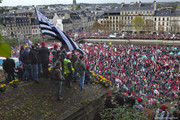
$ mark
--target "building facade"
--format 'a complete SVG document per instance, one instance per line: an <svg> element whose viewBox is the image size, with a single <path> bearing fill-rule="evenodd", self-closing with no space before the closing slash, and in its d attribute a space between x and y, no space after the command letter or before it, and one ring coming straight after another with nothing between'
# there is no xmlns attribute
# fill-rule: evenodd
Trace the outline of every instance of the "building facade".
<svg viewBox="0 0 180 120"><path fill-rule="evenodd" d="M173 30L171 29L176 29L173 31L178 31L177 28L172 27L172 21L176 23L175 24L179 25L180 24L179 17L180 19L180 15L178 11L173 10L169 9L161 10L156 10L157 5L156 0L153 1L155 2L151 3L141 3L141 1L138 3L131 2L130 4L121 3L120 7L118 9L114 9L104 13L104 15L98 21L103 27L105 29L110 31L119 32L135 33L136 31L132 23L132 21L135 17L139 16L144 19L142 20L144 21L142 29L140 32L145 33L150 33L148 32L155 33L153 32L159 33L163 33L168 32Z"/></svg>

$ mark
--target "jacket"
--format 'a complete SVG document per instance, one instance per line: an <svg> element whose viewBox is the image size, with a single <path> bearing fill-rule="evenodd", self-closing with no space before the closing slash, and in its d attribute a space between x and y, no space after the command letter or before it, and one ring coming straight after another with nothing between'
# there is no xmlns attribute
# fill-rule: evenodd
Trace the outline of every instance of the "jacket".
<svg viewBox="0 0 180 120"><path fill-rule="evenodd" d="M31 64L31 60L29 55L29 51L26 50L25 49L20 57L20 61L21 60L23 64Z"/></svg>
<svg viewBox="0 0 180 120"><path fill-rule="evenodd" d="M58 69L56 66L52 68L51 73L51 78L56 81L64 81L65 79L63 76L61 71L59 67Z"/></svg>
<svg viewBox="0 0 180 120"><path fill-rule="evenodd" d="M38 50L40 59L40 63L45 64L49 64L49 55L50 53L47 47L43 46Z"/></svg>
<svg viewBox="0 0 180 120"><path fill-rule="evenodd" d="M35 49L31 49L29 55L29 56L31 60L31 64L38 64L38 57L37 53Z"/></svg>
<svg viewBox="0 0 180 120"><path fill-rule="evenodd" d="M84 74L82 73L85 72L86 68L85 63L81 60L77 60L75 63L75 69L80 75Z"/></svg>
<svg viewBox="0 0 180 120"><path fill-rule="evenodd" d="M9 58L7 58L7 59L3 61L3 68L5 71L5 72L9 73L13 73L14 72L15 64L14 60Z"/></svg>

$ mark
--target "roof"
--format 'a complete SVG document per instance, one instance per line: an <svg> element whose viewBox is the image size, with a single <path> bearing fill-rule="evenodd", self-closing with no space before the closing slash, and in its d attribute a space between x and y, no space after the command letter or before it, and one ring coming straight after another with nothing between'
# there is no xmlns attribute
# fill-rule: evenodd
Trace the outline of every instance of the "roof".
<svg viewBox="0 0 180 120"><path fill-rule="evenodd" d="M121 4L122 8L121 6L120 11L126 11L139 10L154 10L154 4L152 3L140 3L142 4L135 2L137 3L129 4Z"/></svg>
<svg viewBox="0 0 180 120"><path fill-rule="evenodd" d="M75 13L70 13L70 18L73 20L80 19L79 15Z"/></svg>
<svg viewBox="0 0 180 120"><path fill-rule="evenodd" d="M171 12L171 16L180 16L180 9L176 10L172 10Z"/></svg>
<svg viewBox="0 0 180 120"><path fill-rule="evenodd" d="M73 22L69 19L63 19L62 22L62 24L69 24Z"/></svg>
<svg viewBox="0 0 180 120"><path fill-rule="evenodd" d="M154 16L170 16L171 14L170 10L158 10L160 11L155 11Z"/></svg>

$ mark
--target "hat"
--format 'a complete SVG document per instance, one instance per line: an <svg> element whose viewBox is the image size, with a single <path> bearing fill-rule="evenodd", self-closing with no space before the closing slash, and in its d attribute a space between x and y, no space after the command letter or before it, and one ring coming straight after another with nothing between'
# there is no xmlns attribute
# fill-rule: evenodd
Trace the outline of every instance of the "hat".
<svg viewBox="0 0 180 120"><path fill-rule="evenodd" d="M160 109L164 110L167 109L166 105L161 105Z"/></svg>
<svg viewBox="0 0 180 120"><path fill-rule="evenodd" d="M41 43L44 47L45 43L43 40Z"/></svg>
<svg viewBox="0 0 180 120"><path fill-rule="evenodd" d="M67 53L66 57L69 58L71 57L71 54L69 53Z"/></svg>
<svg viewBox="0 0 180 120"><path fill-rule="evenodd" d="M59 46L56 44L54 44L54 48L57 48Z"/></svg>
<svg viewBox="0 0 180 120"><path fill-rule="evenodd" d="M144 100L141 99L143 98L139 98L137 99L138 103L139 103Z"/></svg>
<svg viewBox="0 0 180 120"><path fill-rule="evenodd" d="M89 69L91 67L88 65L86 65L86 68Z"/></svg>

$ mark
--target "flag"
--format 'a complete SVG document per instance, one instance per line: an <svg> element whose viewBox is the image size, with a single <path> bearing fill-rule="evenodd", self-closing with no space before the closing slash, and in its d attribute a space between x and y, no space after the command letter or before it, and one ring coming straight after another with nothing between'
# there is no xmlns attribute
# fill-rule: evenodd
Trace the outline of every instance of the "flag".
<svg viewBox="0 0 180 120"><path fill-rule="evenodd" d="M55 37L59 40L64 44L67 45L67 46L70 51L75 50L77 50L83 54L84 54L83 50L72 40L67 36L56 26L45 16L39 11L36 8L36 12L37 16L40 26L42 34L47 34Z"/></svg>

